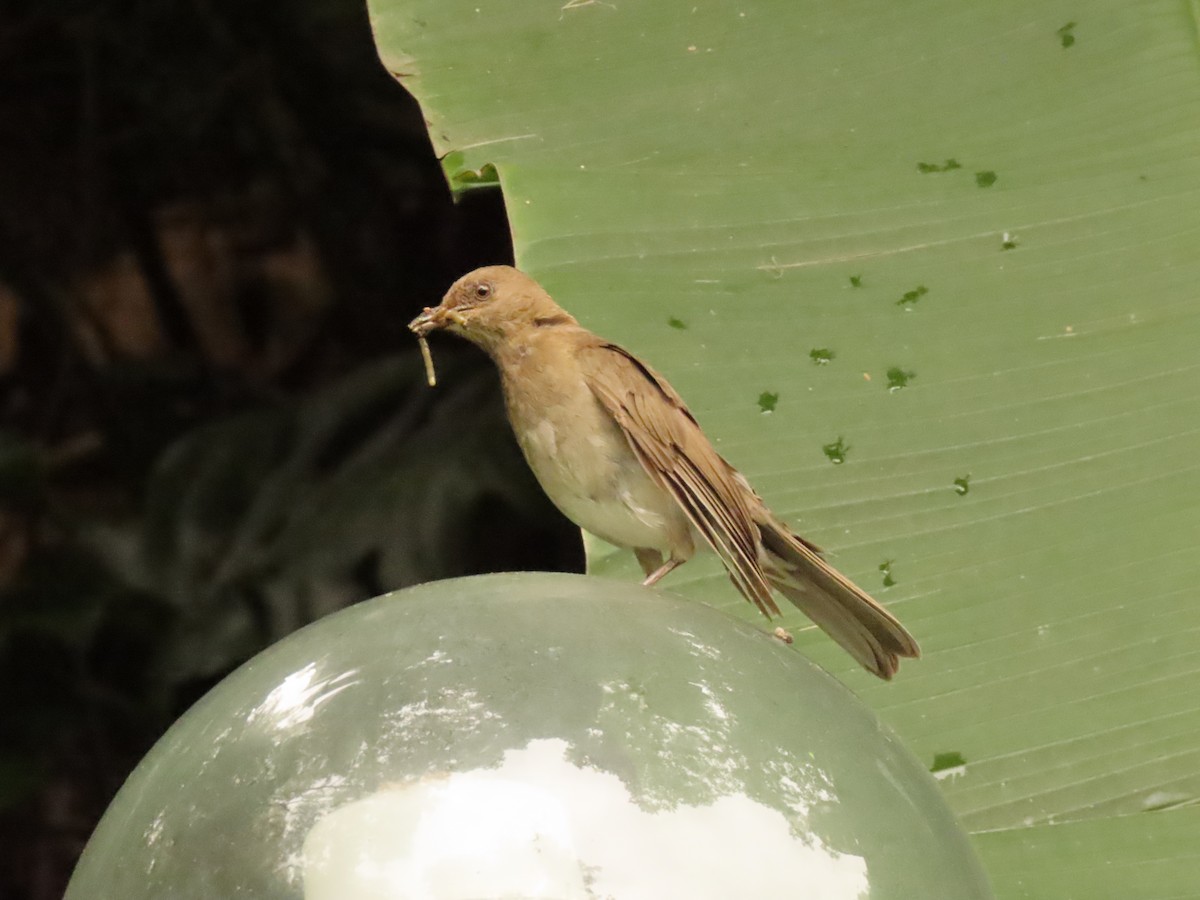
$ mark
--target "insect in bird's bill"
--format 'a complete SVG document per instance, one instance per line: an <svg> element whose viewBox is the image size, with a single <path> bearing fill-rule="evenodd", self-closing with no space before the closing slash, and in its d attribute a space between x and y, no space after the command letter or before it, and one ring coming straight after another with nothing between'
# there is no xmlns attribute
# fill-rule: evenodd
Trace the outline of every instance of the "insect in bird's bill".
<svg viewBox="0 0 1200 900"><path fill-rule="evenodd" d="M424 334L418 334L418 341L429 387L435 387L437 383L436 374L430 349L428 343Z"/></svg>
<svg viewBox="0 0 1200 900"><path fill-rule="evenodd" d="M768 618L781 614L773 593L779 592L817 624L868 670L885 680L895 675L901 658L920 656L916 641L892 614L824 560L818 547L799 536L771 512L745 478L718 454L678 394L663 377L634 355L584 328L531 278L513 267L491 266L472 271L455 282L437 307L427 308L408 325L421 341L432 331L444 330L467 338L487 352L499 369L508 417L526 459L549 498L573 522L607 542L633 550L650 586L692 557L698 547L707 547L719 556L736 588ZM425 356L430 385L434 383L432 360Z"/></svg>

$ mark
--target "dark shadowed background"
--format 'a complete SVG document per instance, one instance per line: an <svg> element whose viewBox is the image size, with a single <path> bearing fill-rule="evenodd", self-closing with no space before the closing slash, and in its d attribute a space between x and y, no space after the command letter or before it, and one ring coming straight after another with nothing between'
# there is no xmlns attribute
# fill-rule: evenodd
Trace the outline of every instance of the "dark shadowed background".
<svg viewBox="0 0 1200 900"><path fill-rule="evenodd" d="M415 104L380 66L360 0L108 0L104 2L14 0L0 24L0 714L0 897L10 900L58 898L95 822L132 767L174 718L226 673L269 643L328 612L378 593L435 578L502 569L582 569L578 533L553 511L524 467L505 423L492 368L479 354L450 340L433 344L442 384L429 391L406 322L466 269L512 258L499 192L478 190L453 203Z"/></svg>

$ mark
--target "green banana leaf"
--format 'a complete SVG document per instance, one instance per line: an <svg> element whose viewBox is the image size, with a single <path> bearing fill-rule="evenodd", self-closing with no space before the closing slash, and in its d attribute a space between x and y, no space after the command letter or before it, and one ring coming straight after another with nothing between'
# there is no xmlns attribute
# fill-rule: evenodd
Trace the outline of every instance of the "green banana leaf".
<svg viewBox="0 0 1200 900"><path fill-rule="evenodd" d="M936 769L952 806L995 865L1020 866L1024 857L991 835L1019 829L1053 858L1060 823L1086 820L1096 840L1138 830L1125 816L1200 840L1200 818L1160 812L1200 799L1200 251L1200 7L1176 0L1068 2L718 2L370 0L382 61L419 100L454 188L499 181L507 203L518 261L588 326L645 357L678 387L722 453L747 474L768 503L906 621L925 651L890 684L875 682L796 614L784 618L801 648L848 682ZM714 560L694 560L664 585L752 619L758 615L730 586ZM592 546L592 570L638 576L631 555ZM1092 897L1136 895L1131 865L1098 880ZM1158 869L1190 873L1195 863L1174 842ZM1138 860L1142 843L1109 840L1104 851ZM1010 870L993 874L1013 898L1022 895Z"/></svg>
<svg viewBox="0 0 1200 900"><path fill-rule="evenodd" d="M1200 896L1197 874L1200 870L1200 847L1195 838L1200 825L1200 809L1191 808L1152 816L1128 816L987 832L975 836L975 843L990 871L997 896L1013 900L1091 900L1108 897L1136 898L1140 900L1183 900Z"/></svg>

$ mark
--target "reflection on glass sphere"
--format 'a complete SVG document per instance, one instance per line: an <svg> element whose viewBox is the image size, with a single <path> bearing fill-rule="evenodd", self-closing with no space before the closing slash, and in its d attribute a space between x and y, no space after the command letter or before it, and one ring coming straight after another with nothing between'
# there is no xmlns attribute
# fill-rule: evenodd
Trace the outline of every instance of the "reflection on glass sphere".
<svg viewBox="0 0 1200 900"><path fill-rule="evenodd" d="M176 723L131 776L93 835L68 890L68 900L229 897L379 900L398 898L663 898L798 897L826 900L992 897L972 851L929 776L856 698L788 645L712 609L632 585L580 576L525 574L478 577L425 585L362 603L296 633L235 672Z"/></svg>

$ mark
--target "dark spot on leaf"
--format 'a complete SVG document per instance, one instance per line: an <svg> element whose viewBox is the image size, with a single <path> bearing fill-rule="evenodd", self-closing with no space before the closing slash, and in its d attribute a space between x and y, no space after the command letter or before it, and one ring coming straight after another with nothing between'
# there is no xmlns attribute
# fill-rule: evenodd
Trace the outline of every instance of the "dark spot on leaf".
<svg viewBox="0 0 1200 900"><path fill-rule="evenodd" d="M820 365L826 365L834 358L835 354L833 351L827 348L815 348L811 350L809 355L815 364Z"/></svg>
<svg viewBox="0 0 1200 900"><path fill-rule="evenodd" d="M679 330L684 330L687 328L687 324L682 320L676 317L670 317L668 320L668 325L672 328Z"/></svg>
<svg viewBox="0 0 1200 900"><path fill-rule="evenodd" d="M765 414L772 413L775 409L779 398L779 394L773 392L765 391L760 394L758 400L758 404L761 411Z"/></svg>
<svg viewBox="0 0 1200 900"><path fill-rule="evenodd" d="M878 565L879 570L883 575L882 583L884 587L890 587L896 584L895 580L892 573L892 565L894 561L889 559Z"/></svg>
<svg viewBox="0 0 1200 900"><path fill-rule="evenodd" d="M966 759L959 751L949 751L947 752L936 753L930 771L934 773L948 769L964 766L966 765Z"/></svg>
<svg viewBox="0 0 1200 900"><path fill-rule="evenodd" d="M962 168L961 164L957 160L952 158L947 158L943 164L939 164L923 162L917 162L917 168L919 172L927 174L932 173L946 172Z"/></svg>
<svg viewBox="0 0 1200 900"><path fill-rule="evenodd" d="M908 307L913 305L922 297L928 293L928 289L925 285L920 285L915 288L906 292L895 304Z"/></svg>
<svg viewBox="0 0 1200 900"><path fill-rule="evenodd" d="M494 187L499 185L498 173L493 164L486 163L477 169L471 169L466 165L464 155L459 151L453 151L441 159L443 170L452 189L456 193L477 188Z"/></svg>
<svg viewBox="0 0 1200 900"><path fill-rule="evenodd" d="M830 461L835 464L842 464L850 449L849 445L845 443L843 438L840 435L834 443L827 444L822 447L823 452Z"/></svg>
<svg viewBox="0 0 1200 900"><path fill-rule="evenodd" d="M908 386L909 381L917 376L914 371L900 369L899 367L892 367L887 370L888 389L891 393Z"/></svg>
<svg viewBox="0 0 1200 900"><path fill-rule="evenodd" d="M980 171L975 174L975 180L978 187L985 188L992 186L996 182L998 177L994 171Z"/></svg>
<svg viewBox="0 0 1200 900"><path fill-rule="evenodd" d="M969 487L970 475L968 474L955 478L953 483L955 492L961 496L969 493Z"/></svg>

